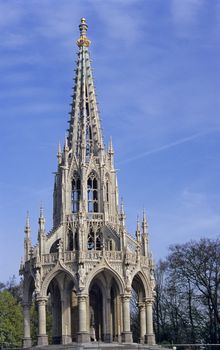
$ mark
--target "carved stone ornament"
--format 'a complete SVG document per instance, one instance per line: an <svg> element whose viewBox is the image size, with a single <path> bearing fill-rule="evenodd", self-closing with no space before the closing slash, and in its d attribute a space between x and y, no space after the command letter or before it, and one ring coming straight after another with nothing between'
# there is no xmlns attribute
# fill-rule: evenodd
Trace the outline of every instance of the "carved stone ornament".
<svg viewBox="0 0 220 350"><path fill-rule="evenodd" d="M39 271L37 268L35 276L35 289L37 293L39 293L41 289L41 276Z"/></svg>
<svg viewBox="0 0 220 350"><path fill-rule="evenodd" d="M79 288L82 289L85 287L86 272L85 269L81 263L79 266L78 274L79 280Z"/></svg>

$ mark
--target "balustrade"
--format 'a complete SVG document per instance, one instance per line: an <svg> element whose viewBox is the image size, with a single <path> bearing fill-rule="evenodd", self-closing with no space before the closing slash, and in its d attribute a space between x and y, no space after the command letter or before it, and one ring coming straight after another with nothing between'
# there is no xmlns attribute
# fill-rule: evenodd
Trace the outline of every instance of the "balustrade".
<svg viewBox="0 0 220 350"><path fill-rule="evenodd" d="M80 253L80 258L86 261L89 260L100 260L103 256L104 255L107 260L112 261L122 261L123 257L123 253L121 251L97 250L90 250L85 252L85 251ZM57 262L58 258L58 253L52 253L48 254L43 254L42 257L42 264L45 265L50 264L54 264ZM78 257L78 252L76 251L68 251L64 252L64 262L69 262L76 261ZM130 253L126 253L126 260L131 264L135 264L136 262L136 254ZM141 256L141 264L147 265L148 261L147 257L145 257Z"/></svg>

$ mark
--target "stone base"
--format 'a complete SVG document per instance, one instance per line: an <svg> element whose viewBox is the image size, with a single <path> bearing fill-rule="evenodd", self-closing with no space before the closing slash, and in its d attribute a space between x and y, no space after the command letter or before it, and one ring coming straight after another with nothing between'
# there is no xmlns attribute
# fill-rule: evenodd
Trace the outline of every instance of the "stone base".
<svg viewBox="0 0 220 350"><path fill-rule="evenodd" d="M111 343L112 341L112 335L109 333L107 333L103 335L103 341L107 343Z"/></svg>
<svg viewBox="0 0 220 350"><path fill-rule="evenodd" d="M153 334L147 334L146 337L146 344L151 346L156 345L155 339L155 335Z"/></svg>
<svg viewBox="0 0 220 350"><path fill-rule="evenodd" d="M67 344L72 343L72 337L69 335L62 335L62 344Z"/></svg>
<svg viewBox="0 0 220 350"><path fill-rule="evenodd" d="M48 336L46 335L38 335L38 346L41 346L48 345Z"/></svg>
<svg viewBox="0 0 220 350"><path fill-rule="evenodd" d="M24 337L22 341L23 347L24 348L30 348L32 345L32 341L31 337Z"/></svg>
<svg viewBox="0 0 220 350"><path fill-rule="evenodd" d="M122 342L125 343L132 343L133 341L132 336L132 332L122 332Z"/></svg>
<svg viewBox="0 0 220 350"><path fill-rule="evenodd" d="M90 342L90 337L89 333L85 332L78 332L77 335L77 342L80 343L86 343Z"/></svg>
<svg viewBox="0 0 220 350"><path fill-rule="evenodd" d="M52 344L61 344L61 336L53 336L52 339Z"/></svg>
<svg viewBox="0 0 220 350"><path fill-rule="evenodd" d="M139 338L139 343L141 344L145 344L146 342L146 336L142 337Z"/></svg>

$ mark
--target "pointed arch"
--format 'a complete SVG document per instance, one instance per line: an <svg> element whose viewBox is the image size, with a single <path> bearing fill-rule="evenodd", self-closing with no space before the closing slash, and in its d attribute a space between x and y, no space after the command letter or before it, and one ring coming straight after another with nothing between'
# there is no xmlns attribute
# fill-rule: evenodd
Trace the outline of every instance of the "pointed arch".
<svg viewBox="0 0 220 350"><path fill-rule="evenodd" d="M99 267L94 268L88 278L86 282L85 289L85 293L88 293L90 286L93 280L94 279L101 273L103 272L107 274L109 273L112 278L113 276L115 280L117 285L121 295L122 293L123 295L125 288L125 287L123 279L121 277L115 270L111 269L111 267L101 267L97 266Z"/></svg>
<svg viewBox="0 0 220 350"><path fill-rule="evenodd" d="M98 192L99 188L98 183L98 178L97 174L93 171L89 174L87 181L87 196L88 208L88 212L98 212L99 210L99 205Z"/></svg>
<svg viewBox="0 0 220 350"><path fill-rule="evenodd" d="M94 230L91 226L88 233L87 242L87 249L90 250L102 250L103 246L103 234L100 228L99 228L96 230Z"/></svg>
<svg viewBox="0 0 220 350"><path fill-rule="evenodd" d="M136 271L132 278L132 282L131 284L134 289L139 291L139 296L143 298L145 298L149 296L151 296L151 289L146 276L145 275L141 270L137 270L139 271Z"/></svg>
<svg viewBox="0 0 220 350"><path fill-rule="evenodd" d="M72 212L75 213L79 211L79 205L81 194L81 183L79 174L76 172L74 172L72 180L72 189L71 193L72 199Z"/></svg>
<svg viewBox="0 0 220 350"><path fill-rule="evenodd" d="M74 285L78 286L78 282L76 278L75 274L74 274L70 271L64 267L62 266L58 263L47 275L43 281L42 286L42 296L46 296L48 288L48 287L50 283L53 279L55 277L61 272L66 273L72 280L74 284Z"/></svg>
<svg viewBox="0 0 220 350"><path fill-rule="evenodd" d="M105 176L105 199L107 204L109 205L110 199L110 178L109 173L106 173Z"/></svg>

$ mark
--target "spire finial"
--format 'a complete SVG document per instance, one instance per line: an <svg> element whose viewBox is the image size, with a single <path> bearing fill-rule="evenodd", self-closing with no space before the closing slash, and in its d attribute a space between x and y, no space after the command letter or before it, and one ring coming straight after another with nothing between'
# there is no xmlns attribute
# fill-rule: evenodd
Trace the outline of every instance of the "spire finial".
<svg viewBox="0 0 220 350"><path fill-rule="evenodd" d="M146 235L144 236L148 235L148 227L147 218L146 211L147 210L143 209L143 214L142 229L143 235Z"/></svg>
<svg viewBox="0 0 220 350"><path fill-rule="evenodd" d="M29 211L27 211L26 218L26 228L29 228L30 230L30 224Z"/></svg>
<svg viewBox="0 0 220 350"><path fill-rule="evenodd" d="M114 154L113 146L112 141L112 137L110 137L109 145L108 150L109 154L112 155Z"/></svg>
<svg viewBox="0 0 220 350"><path fill-rule="evenodd" d="M61 164L62 160L62 154L60 141L58 145L58 150L57 155L58 163Z"/></svg>
<svg viewBox="0 0 220 350"><path fill-rule="evenodd" d="M40 210L40 218L44 218L44 209L42 205L42 201L41 203Z"/></svg>
<svg viewBox="0 0 220 350"><path fill-rule="evenodd" d="M88 27L87 22L86 24L86 20L85 18L81 18L81 22L79 26L80 32L80 37L77 41L77 45L80 47L85 46L85 47L89 47L91 42L87 37L86 35Z"/></svg>
<svg viewBox="0 0 220 350"><path fill-rule="evenodd" d="M121 215L125 215L124 206L124 202L122 197L121 196L121 200L120 213Z"/></svg>
<svg viewBox="0 0 220 350"><path fill-rule="evenodd" d="M137 222L136 235L137 241L140 241L141 236L140 229L139 219L139 215L137 215Z"/></svg>

